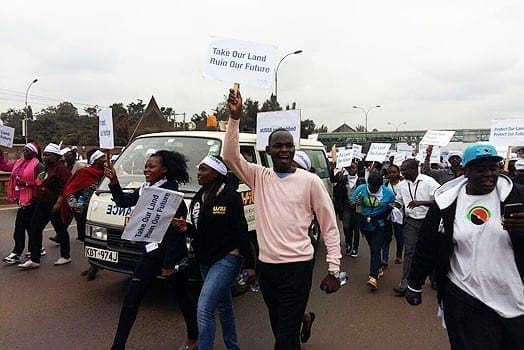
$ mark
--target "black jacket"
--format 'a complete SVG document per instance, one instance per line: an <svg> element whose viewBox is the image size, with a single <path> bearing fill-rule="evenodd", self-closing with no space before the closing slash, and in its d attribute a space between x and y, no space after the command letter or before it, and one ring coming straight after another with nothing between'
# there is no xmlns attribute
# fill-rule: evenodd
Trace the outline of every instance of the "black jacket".
<svg viewBox="0 0 524 350"><path fill-rule="evenodd" d="M448 283L447 275L450 269L450 260L453 250L453 232L457 201L456 197L452 204L442 209L436 204L430 207L422 226L410 272L408 279L409 286L415 289L420 289L428 275L435 269L438 289L438 300L440 304ZM524 231L509 231L515 257L517 268L524 283ZM514 185L505 200L501 202L501 214L505 204L521 202L524 200L524 188L518 185ZM444 232L439 232L439 227L441 218L443 220Z"/></svg>
<svg viewBox="0 0 524 350"><path fill-rule="evenodd" d="M148 253L146 253L144 248L144 254L163 260L163 269L173 269L177 262L187 256L187 248L185 235L176 231L171 225L169 227L162 241L159 245L159 248ZM119 183L113 185L109 184L109 188L116 204L121 208L135 206L139 197L139 188L130 193L123 192ZM187 206L183 200L174 216L179 217L187 217ZM167 181L159 187L166 189L176 191L178 190L178 183Z"/></svg>
<svg viewBox="0 0 524 350"><path fill-rule="evenodd" d="M202 199L203 188L196 194L190 206L190 216L191 224L189 227L189 233L193 238L193 247L198 261L203 264L210 265L226 256L227 254L235 249L239 249L240 254L244 259L244 268L254 268L255 264L253 253L248 238L248 229L241 197L234 187L226 186L210 201L203 206Z"/></svg>

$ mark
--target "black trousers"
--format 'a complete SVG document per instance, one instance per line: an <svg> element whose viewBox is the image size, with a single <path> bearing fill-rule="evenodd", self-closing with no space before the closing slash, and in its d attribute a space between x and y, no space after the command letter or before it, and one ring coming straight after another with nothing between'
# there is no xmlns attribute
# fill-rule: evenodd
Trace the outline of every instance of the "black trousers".
<svg viewBox="0 0 524 350"><path fill-rule="evenodd" d="M513 318L504 318L480 301L461 290L459 287L449 282L448 286L443 298L444 314L450 344L452 349L468 350L471 349L487 350L496 349L524 349L524 316Z"/></svg>
<svg viewBox="0 0 524 350"><path fill-rule="evenodd" d="M13 253L20 255L22 254L25 247L25 236L27 231L29 238L29 247L31 243L31 240L29 234L29 229L35 206L34 202L33 204L23 207L19 208L17 211L13 236L14 242L15 240L15 245L13 249Z"/></svg>
<svg viewBox="0 0 524 350"><path fill-rule="evenodd" d="M55 230L58 242L60 245L60 256L64 258L70 258L70 239L68 231L68 228L73 218L73 214L71 212L68 216L65 223L62 222L60 212L52 213L50 217L53 226Z"/></svg>
<svg viewBox="0 0 524 350"><path fill-rule="evenodd" d="M34 211L32 216L31 221L29 228L29 250L31 253L31 259L33 262L40 263L42 243L43 233L45 226L49 223L53 204L44 202L36 202Z"/></svg>
<svg viewBox="0 0 524 350"><path fill-rule="evenodd" d="M125 295L113 344L111 349L125 349L126 342L137 315L140 304L145 294L158 274L161 272L163 262L161 258L147 254L143 254L136 267ZM197 310L197 296L191 295L188 283L188 269L176 273L174 277L168 279L168 283L172 292L174 299L178 304L182 312L187 328L187 339L198 340Z"/></svg>
<svg viewBox="0 0 524 350"><path fill-rule="evenodd" d="M275 339L274 350L298 350L301 348L300 343L300 330L303 317L311 289L314 260L309 261L278 264L269 264L258 261L257 265L259 276L259 281L264 300L268 309L272 329Z"/></svg>

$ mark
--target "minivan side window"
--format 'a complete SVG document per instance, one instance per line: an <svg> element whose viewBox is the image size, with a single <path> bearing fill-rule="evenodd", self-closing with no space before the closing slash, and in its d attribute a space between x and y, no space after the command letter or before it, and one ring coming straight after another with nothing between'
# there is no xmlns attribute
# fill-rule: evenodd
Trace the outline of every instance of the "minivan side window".
<svg viewBox="0 0 524 350"><path fill-rule="evenodd" d="M318 150L302 149L309 157L316 174L322 179L326 178L330 178L329 166L324 152L322 150Z"/></svg>
<svg viewBox="0 0 524 350"><path fill-rule="evenodd" d="M244 145L240 145L240 154L250 163L256 163L256 157L255 150L253 146Z"/></svg>

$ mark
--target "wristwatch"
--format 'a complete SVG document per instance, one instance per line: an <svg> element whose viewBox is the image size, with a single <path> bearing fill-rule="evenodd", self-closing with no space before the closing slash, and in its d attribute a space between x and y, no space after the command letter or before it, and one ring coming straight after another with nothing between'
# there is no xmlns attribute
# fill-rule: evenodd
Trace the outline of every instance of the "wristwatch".
<svg viewBox="0 0 524 350"><path fill-rule="evenodd" d="M340 279L340 271L338 270L334 271L328 271L328 274L338 279L339 277Z"/></svg>

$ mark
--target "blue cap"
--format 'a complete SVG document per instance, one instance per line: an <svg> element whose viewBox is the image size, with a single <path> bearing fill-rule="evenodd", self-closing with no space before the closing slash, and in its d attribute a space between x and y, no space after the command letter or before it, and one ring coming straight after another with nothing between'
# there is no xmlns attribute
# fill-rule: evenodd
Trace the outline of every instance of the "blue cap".
<svg viewBox="0 0 524 350"><path fill-rule="evenodd" d="M485 144L476 144L467 147L464 151L462 161L462 166L467 166L472 162L478 160L502 161L503 157L499 156L496 149L493 145Z"/></svg>

